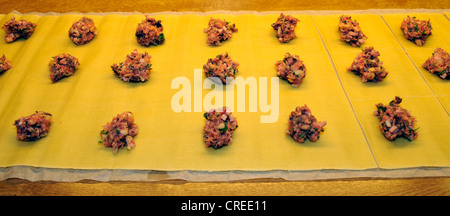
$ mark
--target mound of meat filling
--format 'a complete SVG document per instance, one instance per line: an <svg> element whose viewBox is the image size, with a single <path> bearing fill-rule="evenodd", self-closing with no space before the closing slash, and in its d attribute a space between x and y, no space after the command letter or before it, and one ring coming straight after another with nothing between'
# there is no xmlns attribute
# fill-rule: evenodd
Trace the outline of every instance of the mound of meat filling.
<svg viewBox="0 0 450 216"><path fill-rule="evenodd" d="M381 104L383 103L376 104L377 110L374 111L374 115L377 116L380 121L379 127L382 133L386 139L390 141L394 140L398 137L404 137L410 141L416 139L418 135L417 129L415 129L414 125L416 121L415 117L411 116L410 112L400 106L401 101L402 103L402 98L396 96L394 100L393 100L387 105Z"/></svg>
<svg viewBox="0 0 450 216"><path fill-rule="evenodd" d="M48 135L52 121L52 114L41 111L36 111L35 113L29 116L21 117L15 121L13 125L15 125L17 129L17 134L16 139L22 141L35 141L40 139Z"/></svg>
<svg viewBox="0 0 450 216"><path fill-rule="evenodd" d="M349 44L354 47L359 47L364 43L367 38L367 36L363 33L359 24L356 20L352 20L350 16L346 15L342 15L340 18L339 22L338 27L340 31L340 40Z"/></svg>
<svg viewBox="0 0 450 216"><path fill-rule="evenodd" d="M426 60L426 61L422 66L426 69L431 73L433 74L437 74L440 78L445 79L450 79L450 54L448 53L444 50L440 48L436 48L432 54L432 56Z"/></svg>
<svg viewBox="0 0 450 216"><path fill-rule="evenodd" d="M73 23L73 24L69 30L69 38L77 45L82 45L86 44L92 40L94 39L97 34L97 30L94 23L93 19L86 17L82 17L81 19Z"/></svg>
<svg viewBox="0 0 450 216"><path fill-rule="evenodd" d="M432 31L431 33L432 27L429 19L428 21L425 20L420 20L415 17L410 18L412 17L406 16L408 17L404 18L401 24L401 29L403 32L406 39L411 41L415 43L415 44L419 46L423 46L430 35L432 35Z"/></svg>
<svg viewBox="0 0 450 216"><path fill-rule="evenodd" d="M379 60L380 53L371 46L363 49L363 51L357 55L352 64L347 70L353 72L361 77L362 82L366 82L371 81L375 82L382 81L388 74L388 73L383 66L383 62Z"/></svg>
<svg viewBox="0 0 450 216"><path fill-rule="evenodd" d="M6 57L4 54L0 59L0 74L1 74L8 70L12 68L12 64L10 60L6 59Z"/></svg>
<svg viewBox="0 0 450 216"><path fill-rule="evenodd" d="M138 134L138 126L134 122L134 116L132 112L124 112L120 114L113 118L112 122L108 122L107 124L103 126L103 130L100 133L102 141L99 141L106 147L111 147L114 153L116 153L121 149L125 147L129 150L134 149L136 145L133 138Z"/></svg>
<svg viewBox="0 0 450 216"><path fill-rule="evenodd" d="M313 116L311 110L305 105L300 107L300 106L296 107L295 111L292 111L289 117L289 127L286 133L291 136L296 142L303 143L308 139L313 142L317 141L320 137L320 133L324 131L324 126L326 125L326 121L320 122Z"/></svg>
<svg viewBox="0 0 450 216"><path fill-rule="evenodd" d="M234 130L238 127L237 119L231 115L231 112L227 111L226 107L217 109L213 109L208 112L203 113L206 120L205 125L203 129L203 139L205 143L206 147L211 147L217 149L227 145L230 145L232 141L232 134Z"/></svg>
<svg viewBox="0 0 450 216"><path fill-rule="evenodd" d="M289 82L293 87L297 87L302 83L304 78L306 75L306 68L302 60L300 60L298 55L291 55L290 53L286 53L284 59L281 61L276 62L277 71L277 75L281 78Z"/></svg>
<svg viewBox="0 0 450 216"><path fill-rule="evenodd" d="M111 67L116 76L125 82L144 82L148 80L151 69L152 64L150 62L151 56L147 52L143 53L139 53L135 48L134 51L126 57L125 61L118 64L113 64Z"/></svg>
<svg viewBox="0 0 450 216"><path fill-rule="evenodd" d="M148 47L152 45L154 46L162 44L165 42L164 34L162 33L163 31L163 27L161 23L161 20L155 21L157 20L146 15L144 20L140 23L139 23L135 33L137 40L138 43L143 46Z"/></svg>
<svg viewBox="0 0 450 216"><path fill-rule="evenodd" d="M52 59L49 63L50 71L50 78L52 81L54 83L58 81L63 78L71 76L74 74L80 64L77 58L69 54L64 53L56 56L52 57Z"/></svg>
<svg viewBox="0 0 450 216"><path fill-rule="evenodd" d="M6 33L5 37L5 41L9 43L13 42L20 38L24 39L28 39L34 32L37 25L36 23L28 22L30 21L22 20L16 21L14 16L12 16L11 19L6 22L2 28L4 29Z"/></svg>
<svg viewBox="0 0 450 216"><path fill-rule="evenodd" d="M226 51L226 53L224 54L220 54L213 58L208 59L207 63L203 66L203 70L206 76L207 77L220 84L226 84L230 82L234 79L235 75L238 71L238 68L239 64L237 61L233 61Z"/></svg>
<svg viewBox="0 0 450 216"><path fill-rule="evenodd" d="M224 20L216 19L211 17L208 23L208 28L204 29L204 32L207 33L207 39L206 41L208 45L218 46L221 45L221 42L225 41L231 38L233 32L237 32L238 30L235 25L236 24L231 24L228 22Z"/></svg>
<svg viewBox="0 0 450 216"><path fill-rule="evenodd" d="M300 20L290 15L285 16L282 12L276 22L271 25L274 30L276 31L276 35L278 39L281 43L286 43L290 41L295 38L296 38L295 30L296 26L299 21Z"/></svg>

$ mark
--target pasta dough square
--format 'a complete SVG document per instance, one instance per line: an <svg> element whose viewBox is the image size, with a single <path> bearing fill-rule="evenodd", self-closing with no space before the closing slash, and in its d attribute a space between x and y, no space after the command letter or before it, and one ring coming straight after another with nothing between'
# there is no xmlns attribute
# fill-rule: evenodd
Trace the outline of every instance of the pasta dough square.
<svg viewBox="0 0 450 216"><path fill-rule="evenodd" d="M337 25L339 15L313 16L319 31L330 54L342 84L351 101L373 99L386 93L405 96L432 96L433 92L429 87L401 47L386 24L380 16L376 15L357 14L351 16L360 23L362 30L368 37L367 42L360 47L373 46L380 54L379 58L388 73L387 77L382 82L371 82L363 83L360 77L352 72L347 70L351 65L358 53L362 52L361 48L355 48L339 40L339 32L336 27L331 26ZM414 85L414 89L409 87Z"/></svg>
<svg viewBox="0 0 450 216"><path fill-rule="evenodd" d="M0 166L5 167L19 165L73 169L106 169L161 170L167 171L184 170L218 171L229 170L275 170L362 169L377 168L362 131L341 86L310 15L294 15L301 20L296 29L297 38L286 44L280 44L270 26L280 14L257 15L253 14L232 15L228 14L200 15L196 14L179 15L161 14L152 17L162 20L166 42L162 45L145 48L138 45L134 34L138 23L145 17L141 14L123 15L114 14L100 15L86 15L94 20L99 35L89 43L78 47L68 37L68 30L73 22L81 18L83 14L41 15L14 15L36 21L38 25L32 38L9 44L0 41L0 47L13 62L14 68L0 76L0 93L3 98L0 102L0 127L5 130L0 136ZM307 67L306 78L298 89L279 79L279 101L278 120L273 123L260 123L261 116L270 114L261 110L258 103L257 112L249 112L250 107L249 98L256 96L246 91L245 112L233 110L239 126L233 134L233 141L231 145L218 150L205 147L202 139L203 113L209 109L195 110L196 102L217 90L201 89L201 98L196 98L191 89L198 87L194 69L201 69L208 59L225 52L240 63L238 77L245 79L255 79L257 85L268 84L268 89L272 88L271 78L276 77L275 62L282 59L286 52L299 55ZM102 126L123 111L132 111L140 132L134 138L137 147L129 151L124 149L115 154L111 150L98 143ZM319 121L327 121L325 131L317 142L295 143L286 133L289 114L296 106L308 105ZM48 136L37 142L27 143L15 141L15 128L11 125L16 118L32 113L36 110L43 110L52 113L54 121ZM110 65L120 62L135 48L140 52L148 52L151 57L152 69L149 80L144 83L125 83L114 76ZM48 62L52 56L67 52L80 60L80 67L73 76L52 85L49 75ZM210 17L220 18L236 24L238 31L219 47L207 46L204 31ZM190 98L183 98L184 102L191 101L191 112L175 112L172 108L171 100L180 89L172 88L172 82L179 77L189 81ZM211 84L201 73L200 87ZM236 106L244 101L237 100L237 89L234 97ZM0 23L4 23L12 14L6 14ZM269 93L268 101L276 99Z"/></svg>
<svg viewBox="0 0 450 216"><path fill-rule="evenodd" d="M404 42L394 45L396 40L402 41L393 29L392 25L388 26L391 16L383 15L382 19L380 16L363 14L356 18L360 22L362 30L369 37L362 47L372 46L381 53L379 57L389 74L382 82L374 83L362 83L358 76L347 70L356 56L362 49L352 47L339 40L339 33L336 27L339 15L319 16L313 16L318 29L330 54L342 84L360 122L375 158L379 167L389 169L423 166L448 166L449 160L447 145L449 141L445 134L449 125L449 119L448 112L442 107L441 103L448 106L448 101L446 96L439 97L434 93L438 91L440 95L445 94L444 83L435 80L429 85L427 76L417 69L417 59L421 60L431 48L410 49L403 50ZM398 139L392 142L388 141L381 133L378 127L378 119L372 114L377 103L389 103L396 96L400 96L404 101L401 105L417 116L419 128L419 139L409 142L405 139ZM436 18L436 26L446 25L447 20L441 20L438 15L434 16L429 16ZM447 42L443 37L449 34L442 34L442 28L435 40ZM392 16L398 18L403 15ZM421 129L427 127L426 131ZM400 29L401 19L398 28Z"/></svg>
<svg viewBox="0 0 450 216"><path fill-rule="evenodd" d="M441 47L442 48L450 46L449 34L450 32L450 23L448 19L443 14L429 13L414 13L412 14L382 14L383 18L389 26L392 31L403 47L407 50L414 49L428 48L432 48ZM406 16L415 17L420 20L430 20L432 28L432 35L428 37L424 45L420 47L405 38L403 32L400 27L403 20Z"/></svg>
<svg viewBox="0 0 450 216"><path fill-rule="evenodd" d="M373 113L376 109L375 104L379 103L388 104L396 96L392 94L391 98L383 98L360 101L353 102L356 113L360 121L375 157L380 168L387 169L391 169L417 167L432 167L447 166L450 162L450 138L445 135L450 129L450 120L447 113L442 107L436 97L403 97L400 106L408 110L417 120L416 127L419 127L418 132L418 136L416 140L410 141L404 138L398 138L393 141L388 141L380 131L379 126L379 121Z"/></svg>

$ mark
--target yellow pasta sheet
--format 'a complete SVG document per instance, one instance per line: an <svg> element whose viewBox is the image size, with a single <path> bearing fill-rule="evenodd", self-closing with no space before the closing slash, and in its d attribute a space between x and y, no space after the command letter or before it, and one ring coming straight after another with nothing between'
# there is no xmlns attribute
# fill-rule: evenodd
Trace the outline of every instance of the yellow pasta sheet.
<svg viewBox="0 0 450 216"><path fill-rule="evenodd" d="M435 93L439 89L448 89L448 81L442 81L436 77L430 82L422 77L423 71L419 72L414 63L406 52L404 47L412 46L417 53L427 53L424 55L432 55L426 47L420 48L405 39L399 30L404 14L384 15L350 14L354 20L358 21L363 31L368 37L367 41L359 48L355 48L339 40L339 33L336 29L340 15L318 16L313 17L328 49L342 84L360 122L378 165L382 168L398 168L424 166L448 166L450 162L450 140L447 134L450 128L449 116ZM419 137L415 140L410 142L403 138L392 141L387 141L380 132L378 125L379 121L373 114L375 104L380 103L388 104L396 95L404 99L400 105L408 110L418 121L416 125L419 129ZM361 49L368 46L372 46L381 53L379 59L383 61L383 65L389 73L382 82L374 83L363 83L359 76L347 70ZM447 44L449 29L447 20L440 19L444 15L428 15L426 16L437 18L431 22L436 23L434 31L437 36L428 44ZM434 85L435 80L440 84ZM385 21L382 17L388 17ZM391 16L397 19L391 20Z"/></svg>
<svg viewBox="0 0 450 216"><path fill-rule="evenodd" d="M92 16L98 29L98 36L89 44L77 47L68 39L67 32L73 22L82 15L40 16L27 16L21 17L38 23L38 28L30 39L9 44L2 42L1 46L7 56L13 61L14 68L1 76L2 114L1 128L5 131L0 137L3 150L1 157L1 166L20 165L66 168L89 169L108 168L170 170L264 170L277 169L294 170L327 169L358 169L375 168L375 164L362 132L348 103L310 16L299 16L298 38L287 44L279 44L270 25L277 20L278 15L213 15L236 24L239 31L219 48L206 45L206 35L203 31L211 16L191 15L159 15L154 17L162 20L166 41L164 45L147 48L139 47L134 34L137 25L145 16L138 14L129 16L117 15ZM307 67L307 77L300 88L294 88L283 81L279 81L279 119L274 123L261 123L260 118L264 113L258 108L257 112L249 112L249 99L245 100L246 112L233 112L239 123L239 128L235 131L232 145L216 150L205 147L202 138L202 130L205 120L202 115L205 109L194 112L194 95L192 95L192 111L176 113L172 108L171 101L174 95L182 89L171 89L171 82L178 77L186 77L194 88L194 69L201 69L208 59L226 51L232 58L240 63L238 75L244 78L254 77L259 81L259 77L276 77L275 62L282 59L287 52L300 55ZM140 130L135 139L137 147L131 151L123 150L114 155L111 150L98 143L102 126L116 115L125 111L132 111ZM326 129L317 143L296 144L286 133L289 115L297 105L308 105L319 120L328 122ZM115 77L110 67L114 63L120 62L135 48L142 52L147 51L152 57L152 70L149 81L145 83L124 83ZM43 110L53 114L54 120L49 136L36 142L26 143L15 140L14 120L23 115L31 114L35 110ZM54 84L50 83L48 62L52 56L64 52L69 53L79 58L81 65L75 75ZM204 88L201 100L211 91ZM7 15L1 22L5 21L12 15ZM206 78L202 74L201 83Z"/></svg>
<svg viewBox="0 0 450 216"><path fill-rule="evenodd" d="M447 98L450 97L450 88L448 87L449 81L440 79L437 75L431 73L422 66L427 59L431 57L434 50L439 47L450 53L450 22L446 16L442 14L420 13L414 13L412 14L391 14L383 15L383 17L389 25L411 59L420 72L423 77L430 86L448 112L450 112L450 100ZM420 20L430 20L432 28L432 35L429 37L424 45L420 47L409 41L404 37L400 27L402 20L408 15L411 17L415 17Z"/></svg>
<svg viewBox="0 0 450 216"><path fill-rule="evenodd" d="M78 14L44 15L31 14L8 14L0 17L2 26L12 15L38 23L36 30L31 38L8 44L0 40L0 49L13 64L13 68L0 76L0 127L3 131L0 135L0 167L20 165L55 168L88 169L200 170L211 171L236 170L299 170L344 169L359 170L375 168L398 168L420 166L450 166L450 138L445 135L450 129L449 117L437 96L437 92L423 77L381 16L369 15L354 15L370 39L362 46L373 45L379 52L390 75L381 83L362 83L357 75L345 71L360 50L340 42L337 28L338 16L295 15L300 21L296 28L297 38L286 44L279 43L271 26L280 14L212 14L159 14L152 17L162 20L166 42L159 46L146 48L139 45L134 34L137 26L144 18L144 14L128 14L85 15L93 19L99 33L94 40L84 46L77 46L68 38L68 30L73 23L84 15ZM240 63L237 76L246 80L255 79L259 90L267 83L267 103L278 101L278 119L272 123L261 123L261 117L272 114L262 109L261 91L251 94L247 86L244 100L238 99L239 88L235 88L233 113L240 125L233 135L232 145L216 150L204 146L202 130L205 122L203 112L220 104L219 90L207 88L211 83L202 72L200 80L193 70L201 69L208 59L225 52ZM396 94L404 99L402 105L418 118L419 138L411 143L401 139L389 143L379 131L377 119L372 113L377 102L388 103ZM136 148L129 151L124 148L115 154L111 150L98 143L102 126L124 111L133 111L140 132L135 138ZM306 103L318 120L328 122L318 142L297 143L286 134L290 112ZM144 83L125 83L115 77L111 69L112 64L122 62L133 49L151 54L152 68L150 80ZM54 122L47 137L35 142L16 141L16 131L13 122L21 116L31 115L37 109L53 114ZM294 88L283 80L279 80L279 95L271 94L271 78L276 76L275 62L283 59L286 52L299 55L306 65L306 76L299 88ZM75 75L54 83L50 81L48 63L51 57L61 53L68 53L78 58L81 64ZM236 24L238 31L219 47L207 46L204 31L210 17L220 18ZM190 97L184 97L182 103L190 102L191 112L175 112L172 104L174 96L187 89ZM174 87L173 82L181 79L189 82ZM211 106L206 105L213 94L217 96ZM256 113L251 102L256 96L257 100ZM201 97L194 93L194 89L201 89ZM236 110L244 102L245 111ZM5 36L4 31L0 31L0 39ZM196 109L200 100L200 110Z"/></svg>

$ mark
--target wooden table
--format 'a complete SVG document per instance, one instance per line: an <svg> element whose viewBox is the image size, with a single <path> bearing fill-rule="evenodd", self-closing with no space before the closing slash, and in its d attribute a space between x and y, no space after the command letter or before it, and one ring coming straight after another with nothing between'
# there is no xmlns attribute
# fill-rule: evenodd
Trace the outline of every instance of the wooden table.
<svg viewBox="0 0 450 216"><path fill-rule="evenodd" d="M17 195L25 196L32 195L48 195L52 196L67 195L71 196L78 195L143 195L147 196L210 195L225 195L229 196L242 195L271 195L307 196L312 195L351 196L355 195L376 196L450 196L450 177L430 177L425 178L390 179L386 178L365 178L311 181L289 181L277 179L263 179L228 182L211 182L203 183L174 180L151 182L101 182L86 180L74 183L68 183L45 181L32 182L20 179L11 179L0 181L0 195L6 196ZM124 12L201 11L224 10L278 11L295 10L353 10L376 9L450 9L450 1L396 0L398 1L386 0L377 1L369 0L348 0L344 1L334 0L287 0L282 2L269 0L177 0L170 1L120 0L77 0L46 0L44 4L40 1L16 1L0 0L0 13L10 13L13 9L22 13L35 12L115 12L119 11Z"/></svg>

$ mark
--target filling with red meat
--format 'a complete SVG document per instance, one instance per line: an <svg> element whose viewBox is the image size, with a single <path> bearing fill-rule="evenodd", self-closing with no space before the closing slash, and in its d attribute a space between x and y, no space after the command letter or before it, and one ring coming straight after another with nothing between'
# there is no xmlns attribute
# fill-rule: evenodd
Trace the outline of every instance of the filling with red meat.
<svg viewBox="0 0 450 216"><path fill-rule="evenodd" d="M363 49L363 51L357 55L352 64L347 70L353 72L361 77L362 82L366 82L371 81L375 82L382 81L388 74L388 73L383 66L383 62L379 60L380 53L371 46Z"/></svg>
<svg viewBox="0 0 450 216"><path fill-rule="evenodd" d="M366 41L367 37L362 31L361 28L356 20L352 20L350 16L346 15L342 15L340 18L339 22L338 27L340 31L340 37L341 41L348 43L354 47L360 47Z"/></svg>
<svg viewBox="0 0 450 216"><path fill-rule="evenodd" d="M313 116L311 110L305 105L300 107L300 106L296 107L295 111L292 111L289 117L289 127L286 133L291 136L296 142L303 143L308 139L313 142L317 141L320 137L320 133L324 131L324 126L327 124L326 121L320 122Z"/></svg>
<svg viewBox="0 0 450 216"><path fill-rule="evenodd" d="M276 31L276 35L278 39L281 43L286 43L290 41L295 38L296 38L295 30L296 26L299 21L300 20L290 15L285 16L282 12L276 22L271 25L274 30Z"/></svg>
<svg viewBox="0 0 450 216"><path fill-rule="evenodd" d="M6 22L2 28L4 29L6 33L5 37L5 41L9 43L13 42L20 38L24 39L28 39L34 32L37 25L38 24L34 23L21 19L23 20L16 21L14 16L12 16L11 19Z"/></svg>
<svg viewBox="0 0 450 216"><path fill-rule="evenodd" d="M234 130L238 127L237 119L228 111L226 107L217 109L213 109L208 112L203 113L206 120L205 125L203 129L203 139L207 147L211 147L217 149L227 145L230 145L232 141L232 134Z"/></svg>
<svg viewBox="0 0 450 216"><path fill-rule="evenodd" d="M116 76L125 82L144 82L148 80L151 69L152 64L150 62L151 56L146 52L142 54L137 51L135 48L134 51L126 57L125 61L118 64L113 64L111 67Z"/></svg>
<svg viewBox="0 0 450 216"><path fill-rule="evenodd" d="M450 79L450 54L448 53L444 50L440 48L436 48L432 54L432 56L426 60L426 61L422 66L426 69L431 73L433 74L437 74L440 78L445 79Z"/></svg>
<svg viewBox="0 0 450 216"><path fill-rule="evenodd" d="M154 46L163 44L165 42L165 38L163 32L163 27L161 23L161 20L156 21L156 19L152 18L147 15L144 17L146 17L142 22L138 24L135 34L138 43L143 46L148 47L153 45Z"/></svg>
<svg viewBox="0 0 450 216"><path fill-rule="evenodd" d="M69 30L69 37L74 43L78 45L82 45L86 44L92 40L94 39L97 34L97 30L94 23L93 19L86 17L82 17L81 19L73 23L73 24Z"/></svg>
<svg viewBox="0 0 450 216"><path fill-rule="evenodd" d="M12 64L10 60L6 59L6 57L4 54L0 59L0 74L1 74L12 68Z"/></svg>
<svg viewBox="0 0 450 216"><path fill-rule="evenodd" d="M379 125L381 132L385 137L386 139L390 141L394 140L398 137L404 137L410 141L415 140L418 136L418 128L415 128L416 119L411 115L409 111L401 107L400 104L402 102L402 98L396 96L394 100L393 100L387 105L380 103L376 104L377 110L374 111L374 115L377 116L380 122Z"/></svg>
<svg viewBox="0 0 450 216"><path fill-rule="evenodd" d="M303 81L303 80L306 75L306 68L302 60L300 60L298 55L291 55L290 53L286 53L284 59L280 61L276 62L277 71L277 75L281 78L287 81L294 87L298 87Z"/></svg>
<svg viewBox="0 0 450 216"><path fill-rule="evenodd" d="M35 141L40 139L48 135L52 121L52 114L41 111L36 111L35 113L29 116L21 117L15 121L13 125L15 125L17 129L17 134L16 139L22 141Z"/></svg>
<svg viewBox="0 0 450 216"><path fill-rule="evenodd" d="M63 53L56 56L52 57L52 59L49 63L50 71L50 78L52 81L54 83L58 81L63 78L71 76L74 74L80 64L78 60L78 59L73 56L72 55Z"/></svg>
<svg viewBox="0 0 450 216"><path fill-rule="evenodd" d="M237 61L233 61L226 51L226 53L224 54L220 54L213 58L208 59L207 63L203 66L203 70L206 76L207 77L220 84L226 84L230 82L231 82L231 80L235 78L236 73L238 72L238 68L239 64Z"/></svg>
<svg viewBox="0 0 450 216"><path fill-rule="evenodd" d="M216 19L211 17L208 23L208 28L204 29L204 32L207 33L207 39L206 41L208 45L218 46L221 45L221 42L228 40L232 37L232 33L238 31L238 30L235 25L236 24L231 24L228 22L224 20Z"/></svg>
<svg viewBox="0 0 450 216"><path fill-rule="evenodd" d="M411 41L415 43L415 44L419 46L423 46L425 43L428 37L432 35L432 31L431 33L432 27L429 19L428 21L425 20L420 20L415 17L410 18L412 17L406 16L408 17L404 18L401 24L401 29L403 32L406 39Z"/></svg>
<svg viewBox="0 0 450 216"><path fill-rule="evenodd" d="M114 153L116 153L121 149L125 147L129 150L134 149L136 145L133 138L138 134L138 126L134 122L134 116L132 112L124 112L120 114L113 118L112 122L108 122L107 124L103 126L103 130L100 133L102 141L99 141L106 147L111 147Z"/></svg>

